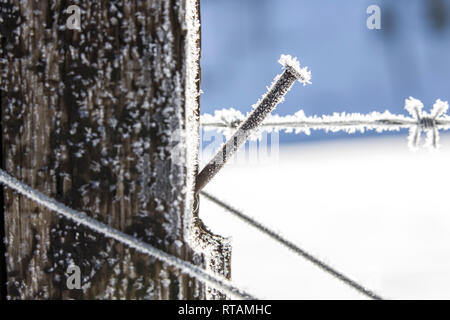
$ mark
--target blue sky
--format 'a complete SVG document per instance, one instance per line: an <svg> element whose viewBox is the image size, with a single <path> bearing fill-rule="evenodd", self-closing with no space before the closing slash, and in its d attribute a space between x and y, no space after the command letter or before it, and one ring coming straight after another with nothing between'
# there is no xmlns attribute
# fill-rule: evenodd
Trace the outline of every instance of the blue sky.
<svg viewBox="0 0 450 320"><path fill-rule="evenodd" d="M202 113L211 113L215 110L232 107L245 113L261 96L276 74L281 70L277 61L281 53L297 56L301 63L312 70L312 85L305 87L297 84L288 94L284 103L274 112L283 115L292 114L302 108L307 115L340 112L358 112L383 111L387 109L395 113L403 113L404 99L411 96L422 100L429 109L436 99L450 100L450 0L345 1L325 0L201 0L202 30L202 90L201 107ZM313 132L311 136L280 134L281 143L351 137L344 133L336 134ZM381 7L381 30L370 30L366 27L367 7L375 3Z"/></svg>

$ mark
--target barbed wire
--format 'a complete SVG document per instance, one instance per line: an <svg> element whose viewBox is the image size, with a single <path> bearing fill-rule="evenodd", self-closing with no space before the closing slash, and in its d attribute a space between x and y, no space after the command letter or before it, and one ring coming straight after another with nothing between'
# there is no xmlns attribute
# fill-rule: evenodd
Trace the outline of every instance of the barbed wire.
<svg viewBox="0 0 450 320"><path fill-rule="evenodd" d="M320 260L310 253L294 244L294 243L286 239L278 233L265 226L253 218L236 209L230 205L211 194L203 190L199 193L213 203L221 207L230 213L268 236L272 239L294 252L296 254L304 258L320 268L327 273L338 279L359 292L372 299L377 300L382 300L381 296L368 289Z"/></svg>
<svg viewBox="0 0 450 320"><path fill-rule="evenodd" d="M408 112L409 116L392 114L388 110L382 113L374 112L368 114L352 113L335 113L331 115L315 116L306 116L302 109L293 115L284 116L274 115L269 115L266 119L260 126L261 130L268 131L276 131L283 130L287 132L304 133L308 135L314 130L323 130L327 132L336 132L343 131L347 133L365 132L371 130L381 133L385 131L398 131L402 129L410 129L408 139L410 148L416 149L419 146L421 133L425 131L426 137L425 146L437 148L439 140L439 130L450 130L450 118L446 113L448 109L448 103L437 99L430 113L423 111L423 103L420 101L411 97L405 100L405 108ZM237 128L245 117L241 112L231 108L216 111L214 115L208 114L201 115L201 127L207 130L218 130L223 132L227 136Z"/></svg>
<svg viewBox="0 0 450 320"><path fill-rule="evenodd" d="M49 197L34 189L13 177L0 168L0 183L9 187L24 196L32 200L50 210L62 215L78 224L86 227L101 234L106 237L116 240L139 252L156 258L171 266L179 269L184 273L189 275L201 281L210 286L238 299L257 299L234 285L228 280L210 273L188 262L169 254L123 232L107 225L89 216L85 213L70 208L54 199Z"/></svg>

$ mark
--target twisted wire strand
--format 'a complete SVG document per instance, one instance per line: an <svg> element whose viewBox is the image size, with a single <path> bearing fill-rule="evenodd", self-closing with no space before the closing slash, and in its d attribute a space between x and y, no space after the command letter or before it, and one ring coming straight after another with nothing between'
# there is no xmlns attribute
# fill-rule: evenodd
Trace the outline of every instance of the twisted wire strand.
<svg viewBox="0 0 450 320"><path fill-rule="evenodd" d="M89 228L107 237L118 241L142 253L156 258L171 266L179 269L184 273L189 275L201 281L210 286L238 299L256 299L256 298L235 286L229 281L206 271L201 268L152 246L121 231L111 227L95 219L90 217L85 213L70 208L54 199L49 197L34 189L13 177L0 168L0 183L9 187L24 196L34 201L48 209L62 215L78 224Z"/></svg>

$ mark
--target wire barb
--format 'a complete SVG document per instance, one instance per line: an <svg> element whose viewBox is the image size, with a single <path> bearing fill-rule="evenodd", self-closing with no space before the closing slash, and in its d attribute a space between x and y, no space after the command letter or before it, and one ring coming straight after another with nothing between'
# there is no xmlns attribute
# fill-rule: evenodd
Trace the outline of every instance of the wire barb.
<svg viewBox="0 0 450 320"><path fill-rule="evenodd" d="M89 228L101 234L106 237L116 240L140 252L158 259L169 265L179 269L183 272L201 281L210 286L238 299L248 299L255 300L253 296L236 287L229 281L223 278L210 273L190 263L154 247L119 230L113 228L93 218L89 217L86 213L74 210L61 203L56 200L45 195L16 179L0 168L0 183L7 186L26 197L34 201L48 209L62 215L78 224Z"/></svg>
<svg viewBox="0 0 450 320"><path fill-rule="evenodd" d="M209 193L201 190L200 194L210 201L221 207L235 216L252 226L287 248L291 250L298 255L306 259L326 272L330 274L369 298L376 300L382 300L381 297L372 291L341 273L320 260L311 254L280 235L274 231L257 221L253 218L236 209Z"/></svg>

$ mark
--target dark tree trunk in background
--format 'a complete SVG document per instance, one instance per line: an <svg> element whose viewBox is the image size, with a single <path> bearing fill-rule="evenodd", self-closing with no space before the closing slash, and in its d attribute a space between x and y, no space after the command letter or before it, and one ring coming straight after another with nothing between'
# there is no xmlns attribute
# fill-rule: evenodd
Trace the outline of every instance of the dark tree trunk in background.
<svg viewBox="0 0 450 320"><path fill-rule="evenodd" d="M198 69L199 27L194 18L198 13L198 4L196 0L38 1L9 0L0 4L2 164L3 168L18 179L69 206L186 260L229 277L230 248L224 240L205 231L195 214L194 179L197 169L195 162L198 150ZM3 213L6 241L4 253L7 273L7 294L9 299L118 299L179 299L224 298L219 294L175 269L75 224L5 188ZM81 30L70 30L65 26L69 15L66 10L71 4L81 7ZM82 289L68 289L66 283L68 267L73 265L81 269Z"/></svg>

